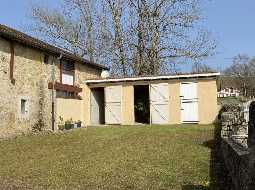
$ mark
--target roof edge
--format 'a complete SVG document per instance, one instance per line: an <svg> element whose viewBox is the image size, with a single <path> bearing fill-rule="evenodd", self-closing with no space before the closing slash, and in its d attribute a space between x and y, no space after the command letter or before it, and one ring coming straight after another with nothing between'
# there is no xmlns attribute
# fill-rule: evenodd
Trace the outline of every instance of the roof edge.
<svg viewBox="0 0 255 190"><path fill-rule="evenodd" d="M86 80L85 83L86 84L106 83L126 82L143 81L163 80L177 79L194 78L203 78L216 77L220 75L220 73L218 72L216 73L211 73L193 74L187 74L173 75L159 76L141 77L132 77L107 79L100 79Z"/></svg>

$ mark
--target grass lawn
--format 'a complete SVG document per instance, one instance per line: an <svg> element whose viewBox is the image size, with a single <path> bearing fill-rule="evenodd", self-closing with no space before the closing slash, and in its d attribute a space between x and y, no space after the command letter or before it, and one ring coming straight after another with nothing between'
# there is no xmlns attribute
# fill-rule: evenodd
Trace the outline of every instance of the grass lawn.
<svg viewBox="0 0 255 190"><path fill-rule="evenodd" d="M239 104L247 101L249 100L243 97L226 97L224 98L218 98L218 103L219 105L232 104Z"/></svg>
<svg viewBox="0 0 255 190"><path fill-rule="evenodd" d="M119 127L78 129L62 134L56 134L25 136L16 139L4 141L0 141L0 189L94 189L139 189L143 190L148 189L190 190L209 189L210 174L210 149L202 144L213 139L214 126L210 125L204 126L186 125L184 126L163 126Z"/></svg>

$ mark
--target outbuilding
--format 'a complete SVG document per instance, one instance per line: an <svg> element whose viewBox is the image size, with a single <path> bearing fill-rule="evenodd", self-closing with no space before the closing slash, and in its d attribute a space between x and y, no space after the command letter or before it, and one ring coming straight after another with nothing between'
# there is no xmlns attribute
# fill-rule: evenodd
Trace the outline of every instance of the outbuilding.
<svg viewBox="0 0 255 190"><path fill-rule="evenodd" d="M85 111L86 115L84 121L86 125L96 125L107 124L125 125L148 124L175 124L188 123L209 124L214 122L218 114L217 101L217 90L216 79L219 73L204 73L202 74L186 74L162 76L142 77L112 78L88 80L86 81L85 98Z"/></svg>

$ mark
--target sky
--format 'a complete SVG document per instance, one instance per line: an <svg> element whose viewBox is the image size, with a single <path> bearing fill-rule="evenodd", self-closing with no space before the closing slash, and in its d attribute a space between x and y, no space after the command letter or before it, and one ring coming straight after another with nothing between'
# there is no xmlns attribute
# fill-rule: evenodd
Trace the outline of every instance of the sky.
<svg viewBox="0 0 255 190"><path fill-rule="evenodd" d="M217 48L215 52L215 55L205 60L205 63L218 70L222 70L231 64L232 58L238 54L247 54L251 57L255 56L255 0L204 0L203 9L203 16L206 18L203 22L203 26L212 33L213 38L217 41ZM58 5L59 0L1 0L0 9L0 23L22 31L27 30L23 27L28 25L30 21L29 18L31 3L40 2L47 5L54 6Z"/></svg>

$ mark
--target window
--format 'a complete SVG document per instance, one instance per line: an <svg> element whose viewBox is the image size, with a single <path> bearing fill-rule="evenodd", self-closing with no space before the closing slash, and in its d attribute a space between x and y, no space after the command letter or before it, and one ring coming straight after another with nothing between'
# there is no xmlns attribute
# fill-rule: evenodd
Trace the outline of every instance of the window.
<svg viewBox="0 0 255 190"><path fill-rule="evenodd" d="M20 115L23 117L28 115L28 99L24 98L21 98L20 101Z"/></svg>
<svg viewBox="0 0 255 190"><path fill-rule="evenodd" d="M74 99L78 96L73 92L59 91L57 91L56 96L58 98L73 99Z"/></svg>
<svg viewBox="0 0 255 190"><path fill-rule="evenodd" d="M61 80L62 84L73 85L74 85L74 80L75 66L73 62L63 61L61 63Z"/></svg>
<svg viewBox="0 0 255 190"><path fill-rule="evenodd" d="M56 92L56 96L57 98L70 99L76 99L81 100L82 99L80 95L79 97L79 94L74 92L58 91Z"/></svg>
<svg viewBox="0 0 255 190"><path fill-rule="evenodd" d="M66 61L62 61L62 69L65 71L74 71L74 63Z"/></svg>
<svg viewBox="0 0 255 190"><path fill-rule="evenodd" d="M45 54L44 57L44 63L47 64L49 63L49 55Z"/></svg>
<svg viewBox="0 0 255 190"><path fill-rule="evenodd" d="M23 114L23 116L26 112L26 100L22 99L21 100L21 114Z"/></svg>

